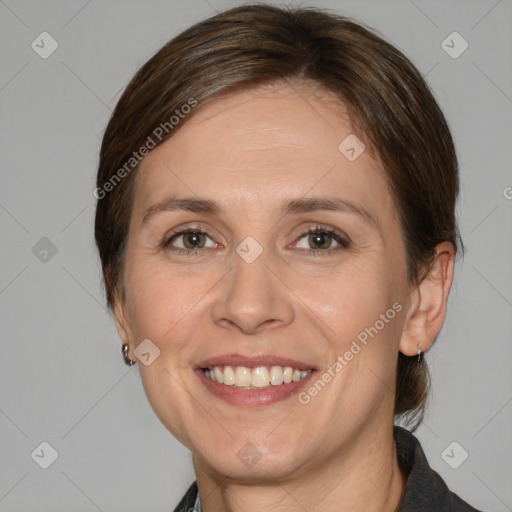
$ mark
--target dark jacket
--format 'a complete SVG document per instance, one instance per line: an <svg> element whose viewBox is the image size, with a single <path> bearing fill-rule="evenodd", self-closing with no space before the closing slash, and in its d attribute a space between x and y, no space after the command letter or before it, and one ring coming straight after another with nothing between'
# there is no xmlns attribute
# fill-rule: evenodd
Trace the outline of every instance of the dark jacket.
<svg viewBox="0 0 512 512"><path fill-rule="evenodd" d="M405 487L398 507L396 512L480 512L464 501L454 493L450 491L445 483L438 473L431 469L428 463L424 452L417 438L407 430L398 426L394 426L394 436L396 443L398 460L400 465L408 475ZM190 487L174 512L188 512L193 509L198 491L197 484L195 481Z"/></svg>

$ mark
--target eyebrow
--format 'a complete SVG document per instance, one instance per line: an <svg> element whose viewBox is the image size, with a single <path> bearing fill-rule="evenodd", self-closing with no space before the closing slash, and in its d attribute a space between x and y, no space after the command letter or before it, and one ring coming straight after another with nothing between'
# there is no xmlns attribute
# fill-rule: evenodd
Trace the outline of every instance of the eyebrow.
<svg viewBox="0 0 512 512"><path fill-rule="evenodd" d="M363 207L356 203L343 199L331 197L312 197L308 198L300 198L292 200L282 206L281 210L282 216L289 214L307 213L317 211L338 211L347 213L358 216L366 223L373 227L377 227L376 219ZM188 211L196 213L207 213L217 216L222 213L222 208L214 200L197 197L189 197L183 198L169 197L149 207L146 211L143 217L143 223L147 223L152 217L161 212L184 211Z"/></svg>

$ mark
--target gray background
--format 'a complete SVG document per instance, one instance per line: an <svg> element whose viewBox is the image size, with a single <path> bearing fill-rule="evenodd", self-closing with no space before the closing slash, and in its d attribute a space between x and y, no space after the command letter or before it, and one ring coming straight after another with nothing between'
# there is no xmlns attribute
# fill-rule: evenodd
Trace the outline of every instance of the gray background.
<svg viewBox="0 0 512 512"><path fill-rule="evenodd" d="M54 1L0 0L0 74L1 186L0 190L1 262L0 287L0 511L171 511L194 477L189 452L176 442L154 415L144 394L136 366L129 370L123 363L114 323L104 308L99 265L93 242L94 180L102 132L119 95L135 71L168 39L191 24L239 2L218 0L160 1ZM417 432L431 464L455 491L477 508L496 511L512 511L512 342L512 0L449 1L404 0L388 1L344 1L308 2L303 4L331 8L370 24L408 55L428 80L449 120L460 155L462 189L458 213L467 252L464 261L458 260L446 324L433 349L428 353L434 384L427 418ZM467 50L455 60L446 53L440 43L455 30L470 44ZM46 30L60 45L48 59L41 58L30 45ZM49 469L42 469L30 455L46 440L59 454ZM462 461L465 449L469 456L456 470L448 465Z"/></svg>

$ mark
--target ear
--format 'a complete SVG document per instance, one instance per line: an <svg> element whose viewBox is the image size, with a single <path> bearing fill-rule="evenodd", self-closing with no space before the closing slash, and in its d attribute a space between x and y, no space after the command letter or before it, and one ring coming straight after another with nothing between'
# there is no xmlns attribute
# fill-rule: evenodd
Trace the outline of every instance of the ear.
<svg viewBox="0 0 512 512"><path fill-rule="evenodd" d="M399 346L399 351L408 356L418 355L418 345L421 345L421 352L428 351L442 327L446 316L447 302L449 293L453 280L456 250L452 242L442 242L436 246L436 253L434 265L426 277L411 291L410 302Z"/></svg>
<svg viewBox="0 0 512 512"><path fill-rule="evenodd" d="M118 334L123 344L128 344L129 346L130 352L134 352L135 348L133 333L126 312L127 307L125 301L121 299L116 297L113 310L115 323Z"/></svg>

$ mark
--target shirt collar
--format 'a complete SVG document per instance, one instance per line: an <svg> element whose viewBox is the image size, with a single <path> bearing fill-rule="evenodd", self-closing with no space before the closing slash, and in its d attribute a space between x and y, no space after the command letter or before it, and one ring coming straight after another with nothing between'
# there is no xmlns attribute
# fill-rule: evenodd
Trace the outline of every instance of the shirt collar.
<svg viewBox="0 0 512 512"><path fill-rule="evenodd" d="M202 512L200 497L198 492L197 495L192 512Z"/></svg>

